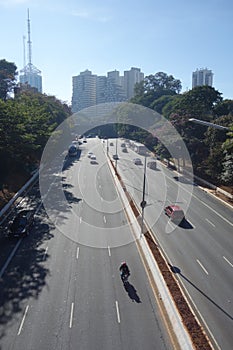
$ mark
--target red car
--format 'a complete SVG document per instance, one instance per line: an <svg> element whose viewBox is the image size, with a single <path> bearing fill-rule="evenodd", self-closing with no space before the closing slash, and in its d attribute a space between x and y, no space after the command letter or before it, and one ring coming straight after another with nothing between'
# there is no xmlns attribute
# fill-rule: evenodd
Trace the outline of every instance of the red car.
<svg viewBox="0 0 233 350"><path fill-rule="evenodd" d="M185 216L183 210L177 205L170 205L166 207L165 208L165 214L168 215L169 219L170 217L172 221L177 221L181 222L184 218Z"/></svg>

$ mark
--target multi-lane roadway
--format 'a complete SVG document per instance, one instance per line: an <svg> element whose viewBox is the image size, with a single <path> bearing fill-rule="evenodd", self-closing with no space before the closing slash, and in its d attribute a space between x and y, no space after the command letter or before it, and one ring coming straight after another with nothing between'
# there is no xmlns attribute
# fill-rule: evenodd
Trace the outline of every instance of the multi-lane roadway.
<svg viewBox="0 0 233 350"><path fill-rule="evenodd" d="M54 174L56 180L48 187L47 204L51 194L51 207L47 214L39 198L39 191L36 189L27 204L36 208L35 222L29 236L23 239L11 242L1 234L0 285L0 350L82 349L105 350L114 349L174 349L174 345L165 326L144 266L134 240L134 234L127 223L127 219L106 159L106 153L100 140L91 139L82 147L80 158L72 160L59 175ZM119 273L119 265L126 260L132 273L128 284L123 286ZM67 203L56 203L56 209L53 205L59 181L64 191L64 199ZM91 149L96 155L97 163L92 165L87 155ZM66 209L58 212L57 207ZM57 201L62 201L58 195Z"/></svg>
<svg viewBox="0 0 233 350"><path fill-rule="evenodd" d="M226 350L232 349L233 339L233 232L233 221L232 208L206 193L192 182L183 178L177 179L177 174L163 166L160 162L157 162L157 170L146 169L146 197L147 205L144 211L145 221L151 229L168 258L189 296L192 306L211 336L215 347ZM117 163L117 168L128 190L140 208L142 197L145 158L136 154L130 147L127 153L123 153L118 139L118 151L119 159ZM179 204L185 211L186 220L183 225L178 226L170 222L163 212L164 207L171 203ZM142 159L142 165L135 165L133 160L136 156ZM115 153L115 141L114 146L109 148L109 156Z"/></svg>

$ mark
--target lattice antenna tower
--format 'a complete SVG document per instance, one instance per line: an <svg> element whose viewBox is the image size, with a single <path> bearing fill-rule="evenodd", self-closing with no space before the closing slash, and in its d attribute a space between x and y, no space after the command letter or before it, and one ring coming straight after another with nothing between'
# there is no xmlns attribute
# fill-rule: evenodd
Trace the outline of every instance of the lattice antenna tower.
<svg viewBox="0 0 233 350"><path fill-rule="evenodd" d="M20 72L25 74L23 75L39 74L42 72L32 64L32 45L31 36L30 25L29 8L28 11L28 17L27 21L28 33L28 38L27 42L28 46L28 62L29 63L25 64L26 57L25 59L25 35L24 38L24 67Z"/></svg>
<svg viewBox="0 0 233 350"><path fill-rule="evenodd" d="M28 21L27 19L28 23L28 42L27 40L28 48L28 61L29 69L31 69L32 63L32 44L30 36L30 23L29 12L29 8L28 10Z"/></svg>

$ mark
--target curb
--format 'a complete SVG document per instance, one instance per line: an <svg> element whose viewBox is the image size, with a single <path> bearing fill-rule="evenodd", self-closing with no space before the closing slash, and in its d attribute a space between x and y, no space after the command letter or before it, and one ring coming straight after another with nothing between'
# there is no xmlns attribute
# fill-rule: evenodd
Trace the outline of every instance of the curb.
<svg viewBox="0 0 233 350"><path fill-rule="evenodd" d="M178 311L174 301L166 284L162 274L147 242L144 236L145 235L141 235L141 228L130 205L124 206L125 211L132 228L132 232L135 236L136 243L140 246L144 258L145 258L148 265L154 282L158 290L159 298L163 305L166 311L166 315L169 320L169 325L172 326L174 334L181 350L194 350L195 348L192 342L192 340L182 321L182 319ZM121 186L120 181L115 173L115 170L111 161L106 154L109 167L116 185L119 195L123 203L128 203L128 199L125 192L125 188Z"/></svg>

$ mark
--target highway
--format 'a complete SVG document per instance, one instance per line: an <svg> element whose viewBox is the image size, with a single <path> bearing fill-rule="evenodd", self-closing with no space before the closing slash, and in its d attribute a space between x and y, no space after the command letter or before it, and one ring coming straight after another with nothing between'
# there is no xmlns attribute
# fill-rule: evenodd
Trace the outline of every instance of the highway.
<svg viewBox="0 0 233 350"><path fill-rule="evenodd" d="M151 229L174 269L178 278L191 298L192 306L211 336L217 349L231 350L233 342L233 292L233 222L232 209L218 200L184 179L177 180L177 174L163 166L160 162L157 162L158 170L146 169L146 197L147 205L144 211L145 220ZM142 197L144 166L144 157L137 154L129 148L127 153L123 153L118 139L118 155L117 168L128 190L140 208ZM179 226L172 224L163 211L164 207L172 202L178 204L185 210L186 218L184 225ZM143 165L135 165L132 160L137 157L141 158ZM114 146L109 148L109 156L115 153L115 139Z"/></svg>
<svg viewBox="0 0 233 350"><path fill-rule="evenodd" d="M163 323L160 310L157 305L148 277L134 241L134 237L127 222L106 158L102 143L96 139L91 139L82 147L80 159L74 159L62 173L60 178L67 202L66 212L55 212L53 217L48 217L39 199L38 190L36 190L28 204L37 208L35 223L29 236L21 240L11 241L1 235L0 240L1 248L5 252L1 254L0 265L1 276L0 283L0 350L83 349L93 350L112 349L151 349L169 350L174 348L167 330ZM123 286L119 273L119 264L126 259L132 273L128 285ZM87 155L90 150L96 153L97 163L92 165ZM65 205L58 203L61 208Z"/></svg>

